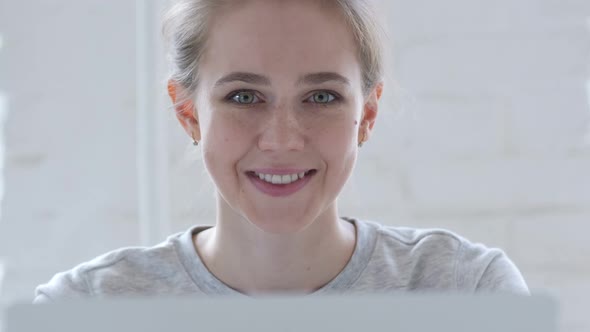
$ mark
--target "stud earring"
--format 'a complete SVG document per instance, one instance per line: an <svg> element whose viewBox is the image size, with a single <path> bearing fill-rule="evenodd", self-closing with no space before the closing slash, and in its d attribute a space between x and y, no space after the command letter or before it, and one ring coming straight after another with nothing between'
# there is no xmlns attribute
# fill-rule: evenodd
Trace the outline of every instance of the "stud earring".
<svg viewBox="0 0 590 332"><path fill-rule="evenodd" d="M366 131L363 135L363 137L359 143L358 146L359 148L362 147L362 146L365 141L366 135Z"/></svg>
<svg viewBox="0 0 590 332"><path fill-rule="evenodd" d="M191 136L193 139L193 144L194 146L198 146L198 144L199 142L195 140L193 136L191 134Z"/></svg>

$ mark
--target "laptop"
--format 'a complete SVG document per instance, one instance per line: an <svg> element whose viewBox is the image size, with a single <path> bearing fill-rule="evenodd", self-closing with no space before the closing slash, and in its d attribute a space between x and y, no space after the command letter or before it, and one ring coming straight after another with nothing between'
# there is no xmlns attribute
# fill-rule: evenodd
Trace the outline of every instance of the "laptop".
<svg viewBox="0 0 590 332"><path fill-rule="evenodd" d="M4 332L52 331L69 332L139 331L143 332L180 331L245 331L268 332L334 331L343 332L376 331L399 331L430 332L434 331L473 332L521 332L525 331L546 332L557 332L557 306L554 299L547 295L523 296L504 294L466 295L404 293L406 294L372 295L318 296L247 298L218 297L214 298L147 298L90 300L37 305L27 304L17 304L7 309L4 316Z"/></svg>

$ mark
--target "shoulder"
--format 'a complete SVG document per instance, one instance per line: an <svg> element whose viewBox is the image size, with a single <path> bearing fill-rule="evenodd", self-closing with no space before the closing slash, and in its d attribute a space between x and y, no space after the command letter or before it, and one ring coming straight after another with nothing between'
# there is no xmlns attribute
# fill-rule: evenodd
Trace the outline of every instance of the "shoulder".
<svg viewBox="0 0 590 332"><path fill-rule="evenodd" d="M409 289L424 288L441 288L472 292L479 291L504 291L523 294L528 294L529 290L519 270L503 250L473 242L452 231L439 228L420 228L387 226L374 222L369 222L376 230L377 238L373 257L386 262L395 260L395 266L406 274L407 284Z"/></svg>
<svg viewBox="0 0 590 332"><path fill-rule="evenodd" d="M178 260L175 246L180 233L171 236L165 241L153 247L127 247L114 250L82 263L69 270L58 273L51 278L49 282L38 286L35 290L35 303L74 299L101 295L123 293L131 291L135 288L141 287L151 280L161 280L170 276L170 271L178 268Z"/></svg>
<svg viewBox="0 0 590 332"><path fill-rule="evenodd" d="M395 253L401 257L406 256L414 260L419 259L432 259L451 258L456 255L468 241L454 232L448 230L437 228L432 228L426 229L420 228L388 226L373 222L368 222L376 228L377 238L376 250Z"/></svg>
<svg viewBox="0 0 590 332"><path fill-rule="evenodd" d="M457 283L460 287L464 287L478 291L485 292L493 291L496 292L507 292L528 295L530 294L528 287L519 269L503 250L498 248L489 248L482 244L465 241L458 253L456 267Z"/></svg>

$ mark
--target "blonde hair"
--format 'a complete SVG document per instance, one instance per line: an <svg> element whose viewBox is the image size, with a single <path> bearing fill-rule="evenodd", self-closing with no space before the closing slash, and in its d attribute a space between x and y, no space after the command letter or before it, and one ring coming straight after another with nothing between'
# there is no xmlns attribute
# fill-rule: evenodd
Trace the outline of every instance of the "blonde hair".
<svg viewBox="0 0 590 332"><path fill-rule="evenodd" d="M163 31L167 45L168 58L170 65L170 79L181 85L183 89L179 93L179 100L192 99L199 82L199 74L198 67L204 52L208 34L209 22L215 13L231 4L236 5L236 0L178 0L165 15L163 25ZM338 9L343 16L353 32L358 51L362 74L362 87L365 94L369 93L375 85L383 79L382 29L375 23L375 16L367 0L314 0L324 5L328 5Z"/></svg>

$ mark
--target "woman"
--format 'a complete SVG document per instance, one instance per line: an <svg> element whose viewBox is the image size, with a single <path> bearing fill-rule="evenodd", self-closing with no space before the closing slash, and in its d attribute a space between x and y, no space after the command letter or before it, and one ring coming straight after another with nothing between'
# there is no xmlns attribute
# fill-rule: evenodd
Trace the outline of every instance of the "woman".
<svg viewBox="0 0 590 332"><path fill-rule="evenodd" d="M367 3L357 0L307 0L303 1L257 0L241 1L187 0L176 4L166 17L165 30L169 40L172 72L168 87L178 119L186 132L200 148L206 168L217 189L217 218L215 227L196 226L185 232L171 236L160 245L149 248L124 248L111 252L57 275L48 283L37 288L35 301L40 302L90 296L149 295L221 295L253 296L269 293L317 294L390 291L505 291L528 295L528 289L519 271L502 251L475 244L449 231L388 227L372 222L338 216L337 197L354 168L359 147L370 138L377 116L382 87L381 45Z"/></svg>

